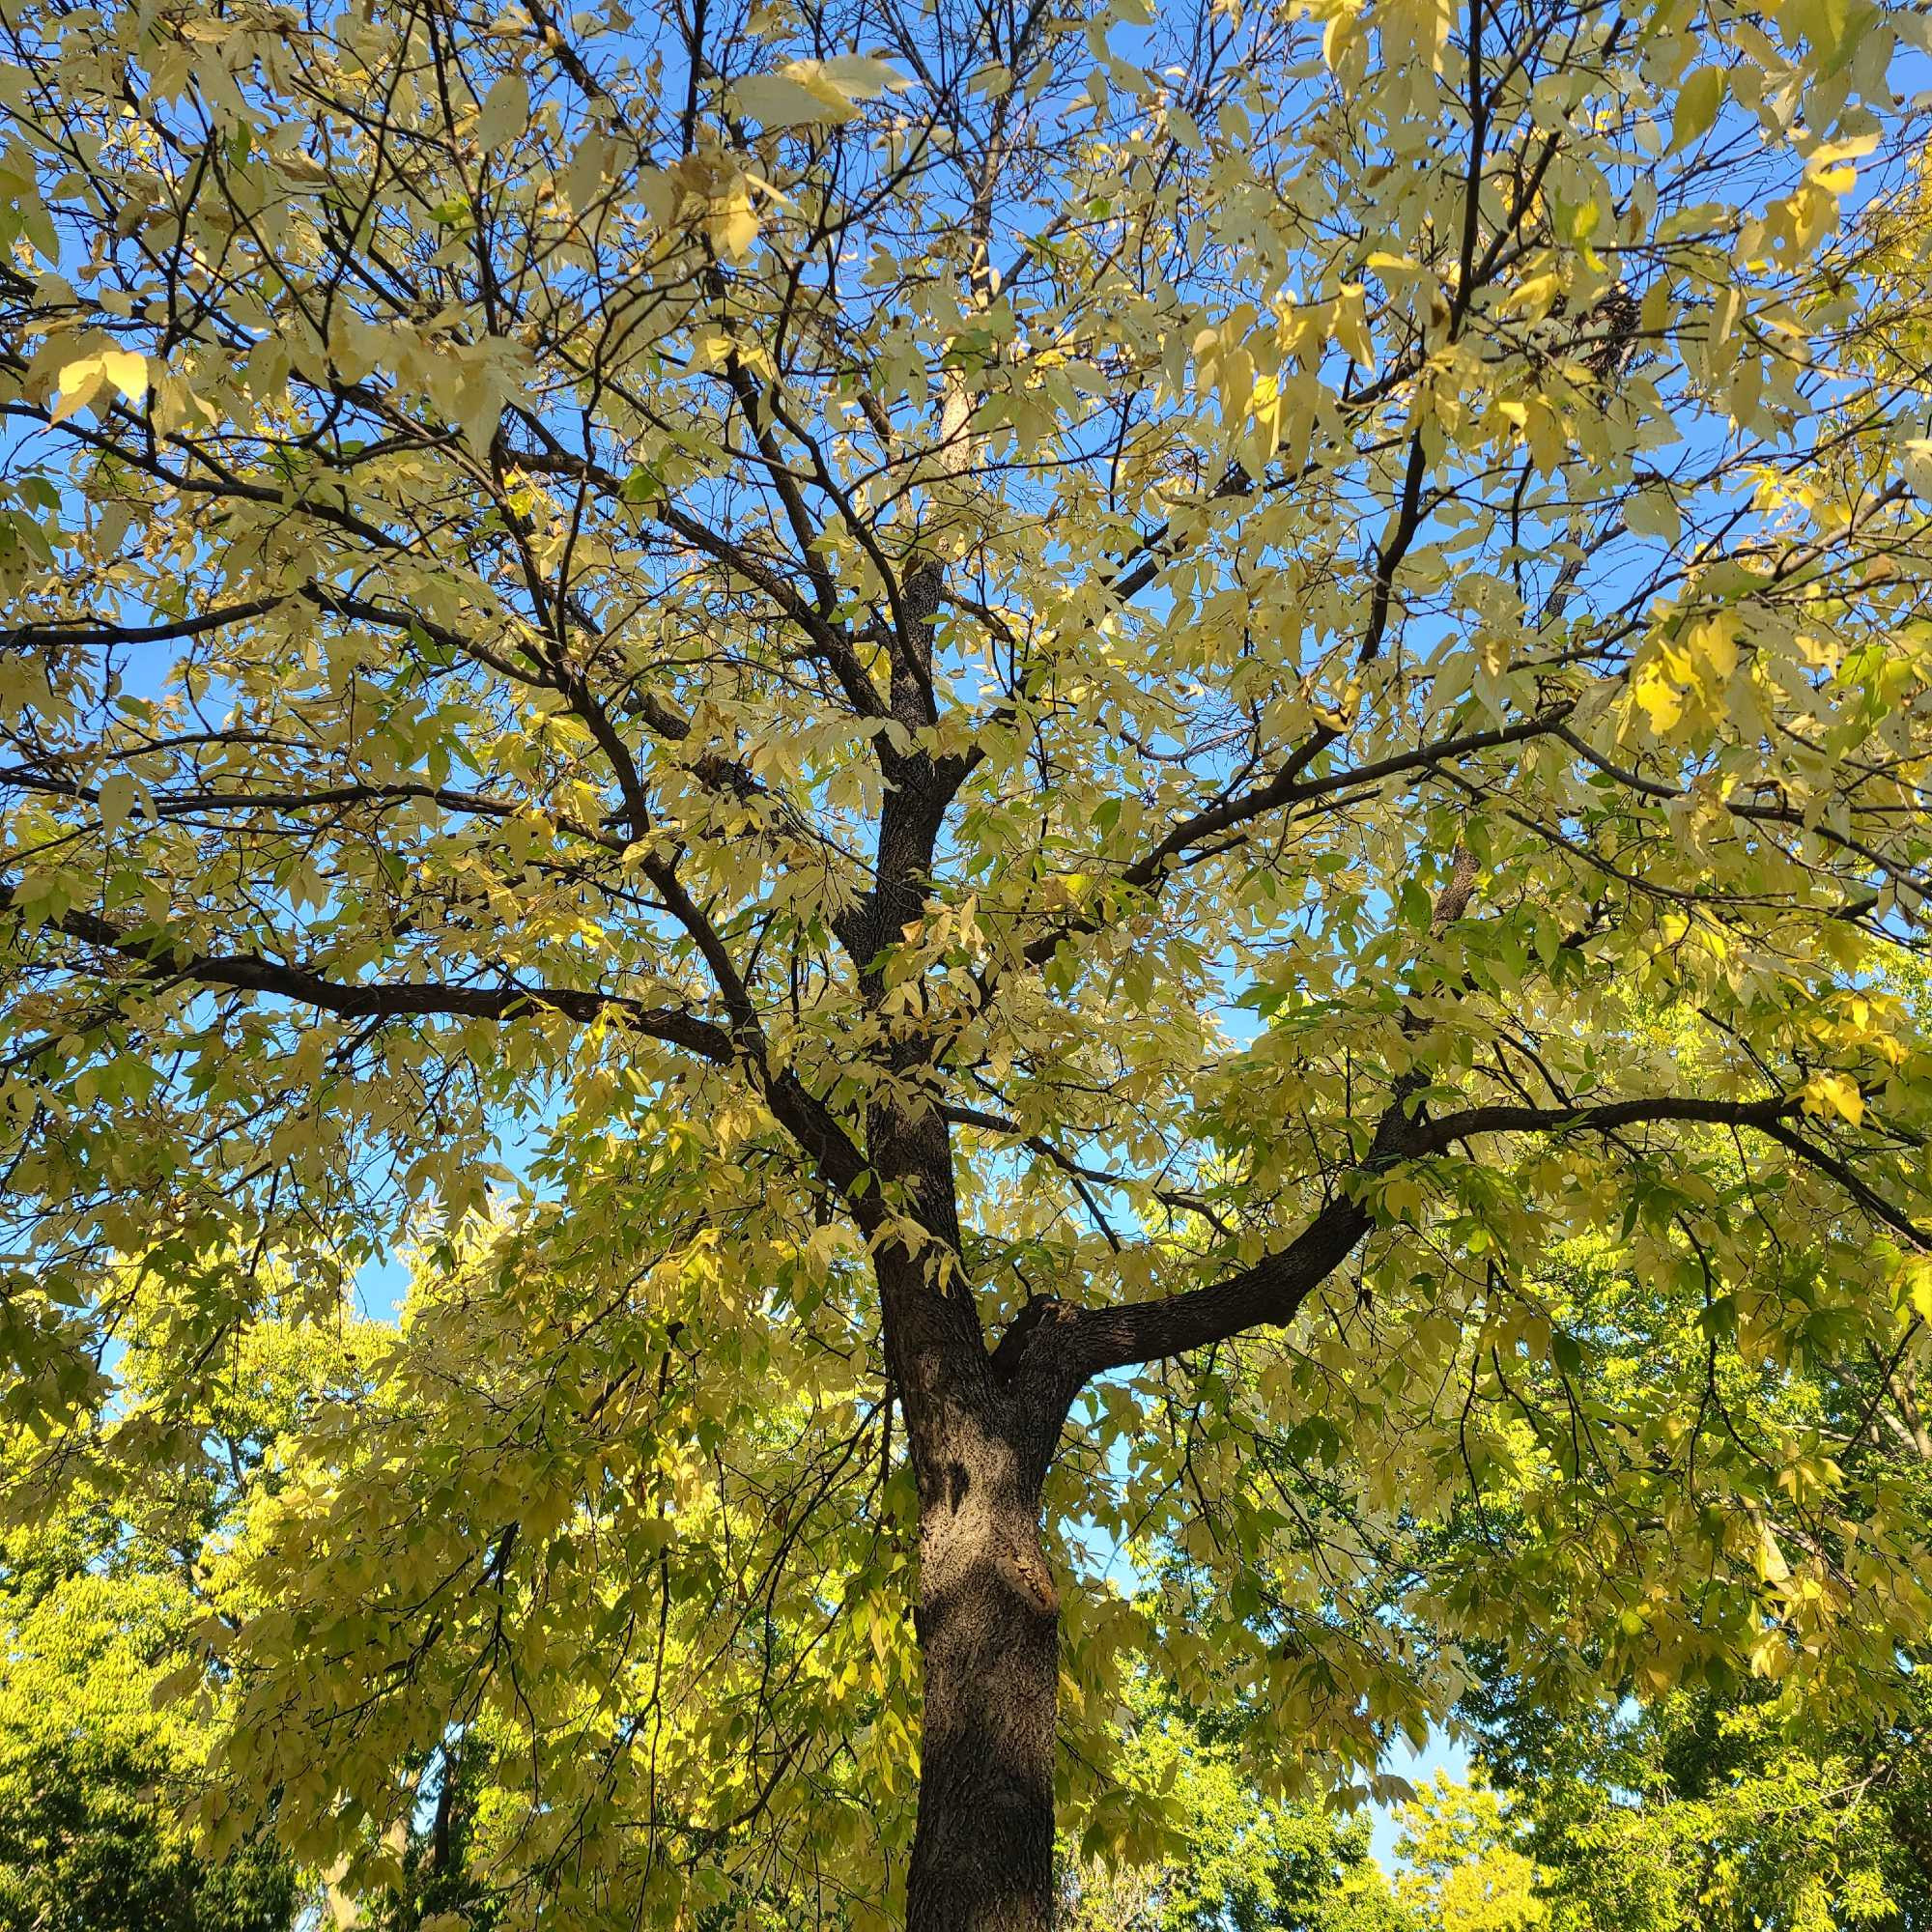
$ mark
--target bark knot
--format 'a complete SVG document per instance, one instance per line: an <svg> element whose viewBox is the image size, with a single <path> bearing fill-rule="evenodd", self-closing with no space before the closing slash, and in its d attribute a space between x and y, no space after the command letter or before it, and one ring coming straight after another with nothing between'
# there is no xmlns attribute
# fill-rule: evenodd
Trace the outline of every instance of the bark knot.
<svg viewBox="0 0 1932 1932"><path fill-rule="evenodd" d="M1016 1547L1010 1552L1010 1566L1020 1585L1033 1600L1040 1613L1057 1617L1060 1606L1057 1587L1043 1561L1034 1551Z"/></svg>

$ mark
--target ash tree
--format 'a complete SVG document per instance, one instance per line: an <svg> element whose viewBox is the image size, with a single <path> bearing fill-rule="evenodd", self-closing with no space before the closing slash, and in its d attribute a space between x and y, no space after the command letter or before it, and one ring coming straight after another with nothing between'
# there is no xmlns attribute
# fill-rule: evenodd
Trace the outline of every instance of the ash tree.
<svg viewBox="0 0 1932 1932"><path fill-rule="evenodd" d="M411 1239L417 1285L384 1363L319 1414L233 1544L202 1692L230 1723L214 1837L265 1804L303 1860L383 1884L396 1833L461 1766L507 1925L728 1918L993 1932L1049 1923L1056 1801L1090 1850L1138 1842L1163 1800L1114 1776L1108 1740L1134 1658L1226 1713L1264 1787L1372 1780L1384 1744L1452 1706L1470 1637L1661 1687L1761 1677L1883 1704L1923 1639L1924 1487L1866 1447L1914 1431L1931 1293L1926 1166L1927 314L1917 10L1858 0L1079 5L693 0L685 7L14 0L4 9L0 739L7 1422L42 1444L17 1510L83 1463L125 1484L200 1456L204 1392L258 1320L332 1316L365 1263ZM1739 1392L1824 1350L1867 1366L1868 1408L1740 1430ZM1573 1293L1579 1266L1669 1304L1613 1386L1585 1373L1611 1293ZM116 1396L117 1341L132 1297L159 1295L139 1404ZM1166 1551L1183 1581L1131 1603L1103 1575L1113 1546ZM1445 1567L1434 1530L1507 1504L1510 1528Z"/></svg>

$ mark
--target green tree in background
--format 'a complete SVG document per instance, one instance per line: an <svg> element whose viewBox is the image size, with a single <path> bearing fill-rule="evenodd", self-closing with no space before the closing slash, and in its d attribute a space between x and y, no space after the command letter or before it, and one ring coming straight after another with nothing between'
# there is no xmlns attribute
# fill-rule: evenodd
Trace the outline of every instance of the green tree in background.
<svg viewBox="0 0 1932 1932"><path fill-rule="evenodd" d="M1396 1850L1405 1866L1396 1892L1416 1924L1434 1932L1541 1932L1551 1923L1551 1909L1543 1891L1547 1877L1524 1847L1522 1829L1489 1788L1437 1777L1402 1812L1404 1831Z"/></svg>
<svg viewBox="0 0 1932 1932"><path fill-rule="evenodd" d="M1681 1932L1788 1926L1810 1932L1867 1926L1875 1932L1918 1932L1932 1922L1932 1750L1922 1694L1887 1724L1819 1721L1797 1700L1764 1691L1728 1704L1708 1693L1678 1691L1654 1703L1553 1719L1492 1697L1479 1754L1507 1784L1516 1842L1542 1872L1538 1889L1555 1927L1586 1932Z"/></svg>
<svg viewBox="0 0 1932 1932"><path fill-rule="evenodd" d="M334 1921L405 1932L456 1921L488 1932L492 1902L469 1873L469 1847L485 1794L453 1738L415 1771L416 1812L386 1846L400 1849L399 1875L389 1887L344 1891L334 1871L299 1868L270 1835L254 1835L216 1857L194 1827L217 1782L208 1761L222 1733L228 1686L205 1665L220 1631L250 1611L245 1600L219 1585L251 1512L265 1507L286 1478L285 1443L321 1405L357 1401L385 1347L385 1329L342 1316L330 1322L264 1321L210 1382L200 1435L180 1434L156 1407L149 1376L165 1350L165 1313L152 1293L131 1299L118 1378L123 1406L102 1434L68 1435L57 1484L31 1440L17 1433L9 1445L19 1501L46 1505L0 1533L0 1929L18 1932L286 1932L298 1922ZM144 1435L142 1484L129 1488L115 1438Z"/></svg>
<svg viewBox="0 0 1932 1932"><path fill-rule="evenodd" d="M1754 1653L1747 1672L1705 1667L1678 1678L1651 1667L1604 1678L1616 1631L1569 1620L1554 1596L1533 1606L1545 1636L1521 1635L1513 1651L1478 1639L1464 1655L1477 1679L1460 1705L1475 1729L1476 1759L1508 1801L1514 1843L1534 1861L1554 1925L1592 1928L1923 1926L1932 1922L1932 1714L1919 1646L1905 1633L1895 1674L1880 1698L1854 1696L1831 1677L1790 1673L1791 1659L1776 1646ZM1676 1267L1640 1278L1610 1245L1573 1248L1550 1279L1589 1393L1572 1406L1560 1370L1528 1371L1519 1387L1551 1433L1574 1428L1583 1464L1597 1459L1581 1440L1646 1409L1664 1359L1702 1352L1705 1383L1700 1411L1719 1423L1707 1451L1721 1481L1775 1463L1794 1492L1818 1476L1871 1497L1868 1514L1842 1525L1843 1547L1881 1548L1897 1509L1922 1514L1932 1493L1932 1444L1920 1406L1921 1368L1908 1346L1889 1356L1868 1345L1845 1282L1789 1256L1731 1295L1716 1295L1692 1239L1683 1236ZM1430 1553L1443 1579L1522 1534L1523 1492L1493 1490ZM1768 1301L1788 1310L1784 1343L1767 1351L1761 1343ZM1789 1573L1775 1542L1756 1558L1768 1583ZM1646 1613L1640 1579L1628 1578L1626 1615Z"/></svg>
<svg viewBox="0 0 1932 1932"><path fill-rule="evenodd" d="M299 1901L297 1870L272 1839L249 1839L219 1859L205 1858L192 1841L191 1816L207 1787L217 1708L206 1695L169 1696L169 1681L200 1687L213 1611L207 1567L247 1495L268 1446L313 1391L324 1351L314 1335L298 1341L270 1326L256 1331L244 1360L210 1389L209 1436L172 1465L156 1453L138 1492L123 1490L84 1437L63 1444L75 1468L31 1520L0 1529L0 1928L22 1932L288 1932ZM144 1345L139 1337L123 1372L128 1429L141 1429ZM0 1449L16 1479L35 1468L34 1444L15 1432Z"/></svg>
<svg viewBox="0 0 1932 1932"><path fill-rule="evenodd" d="M1130 1698L1125 1747L1115 1762L1112 1803L1096 1807L1082 1847L1063 1846L1059 1923L1070 1932L1417 1932L1369 1851L1370 1817L1342 1818L1312 1802L1266 1802L1241 1775L1233 1754L1213 1742L1213 1724L1143 1682Z"/></svg>
<svg viewBox="0 0 1932 1932"><path fill-rule="evenodd" d="M197 1857L179 1812L199 1788L205 1741L186 1713L154 1706L161 1663L176 1653L199 1611L187 1594L160 1575L129 1575L123 1557L95 1543L85 1522L70 1519L37 1534L14 1530L0 1540L0 1925L11 1932L288 1932L296 1906L295 1875L285 1856L272 1847L246 1845L216 1863Z"/></svg>

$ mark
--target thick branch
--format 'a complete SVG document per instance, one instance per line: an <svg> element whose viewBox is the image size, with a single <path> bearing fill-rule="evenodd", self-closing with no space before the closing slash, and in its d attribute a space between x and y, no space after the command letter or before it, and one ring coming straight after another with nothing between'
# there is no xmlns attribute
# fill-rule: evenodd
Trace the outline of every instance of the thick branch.
<svg viewBox="0 0 1932 1932"><path fill-rule="evenodd" d="M1293 1319L1309 1294L1344 1262L1373 1225L1367 1208L1344 1194L1330 1201L1286 1247L1220 1282L1179 1294L1109 1308L1080 1311L1062 1334L1079 1382L1111 1369L1185 1353L1260 1325L1283 1326Z"/></svg>
<svg viewBox="0 0 1932 1932"><path fill-rule="evenodd" d="M875 1190L867 1187L867 1161L828 1108L788 1070L772 1076L755 1056L748 1061L736 1033L678 1008L655 1007L612 993L507 983L496 986L431 983L342 983L313 971L249 954L201 954L168 934L136 935L95 915L76 910L47 922L58 932L131 962L142 979L160 984L187 983L274 996L342 1017L361 1019L438 1017L505 1022L553 1011L582 1025L605 1020L718 1065L745 1064L775 1118L849 1206L861 1229L870 1235L884 1213ZM0 886L0 915L16 909L15 890Z"/></svg>
<svg viewBox="0 0 1932 1932"><path fill-rule="evenodd" d="M724 1029L678 1008L655 1008L621 996L583 989L504 984L493 986L383 982L344 983L308 969L249 954L201 954L171 934L132 934L91 913L72 911L46 922L62 934L133 962L144 979L273 995L345 1018L442 1017L506 1021L553 1010L580 1023L608 1019L715 1063L728 1063L733 1057L731 1038ZM0 913L15 910L17 895L14 889L0 886Z"/></svg>
<svg viewBox="0 0 1932 1932"><path fill-rule="evenodd" d="M286 600L276 595L216 609L155 625L133 626L77 618L46 620L0 632L0 650L53 646L82 647L118 646L185 639L270 613Z"/></svg>
<svg viewBox="0 0 1932 1932"><path fill-rule="evenodd" d="M1609 1133L1639 1124L1676 1122L1752 1128L1770 1134L1834 1179L1861 1207L1922 1242L1926 1239L1836 1159L1813 1149L1784 1123L1803 1106L1798 1096L1775 1095L1746 1102L1688 1096L1656 1096L1571 1107L1493 1105L1469 1108L1436 1121L1403 1121L1399 1107L1385 1112L1370 1154L1350 1172L1351 1191L1338 1192L1286 1246L1220 1281L1174 1295L1112 1307L1055 1311L1055 1319L1029 1323L1060 1356L1061 1374L1078 1383L1108 1370L1183 1353L1258 1327L1285 1325L1370 1231L1374 1216L1357 1196L1363 1184L1406 1160L1441 1152L1458 1143L1489 1133ZM1011 1373L1010 1331L995 1354L996 1367Z"/></svg>

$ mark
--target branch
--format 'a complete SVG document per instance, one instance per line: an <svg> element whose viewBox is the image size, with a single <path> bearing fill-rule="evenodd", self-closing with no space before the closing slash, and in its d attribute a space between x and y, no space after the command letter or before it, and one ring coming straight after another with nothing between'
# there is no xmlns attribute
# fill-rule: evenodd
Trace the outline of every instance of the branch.
<svg viewBox="0 0 1932 1932"><path fill-rule="evenodd" d="M523 815L530 809L515 801L451 787L413 782L370 782L320 787L307 791L265 792L228 791L160 792L152 794L152 815L158 820L215 811L305 811L346 807L378 807L410 803L433 804L449 810L498 822ZM98 805L100 788L18 767L0 767L0 785ZM627 842L613 832L587 826L572 817L546 808L544 813L561 832L621 856ZM134 815L149 816L149 801L137 802Z"/></svg>
<svg viewBox="0 0 1932 1932"><path fill-rule="evenodd" d="M1772 1130L1777 1122L1801 1110L1803 1102L1798 1095L1776 1095L1747 1102L1688 1096L1650 1096L1598 1104L1556 1107L1495 1104L1469 1108L1436 1121L1421 1121L1405 1130L1401 1153L1411 1156L1441 1152L1454 1144L1482 1134L1502 1133L1591 1131L1607 1134L1634 1125L1671 1122L1699 1123Z"/></svg>
<svg viewBox="0 0 1932 1932"><path fill-rule="evenodd" d="M1330 1200L1287 1246L1221 1282L1166 1297L1107 1308L1070 1311L1061 1320L1058 1346L1067 1350L1067 1367L1080 1383L1107 1370L1186 1353L1258 1326L1282 1326L1293 1321L1308 1295L1344 1262L1373 1225L1368 1209L1347 1194Z"/></svg>
<svg viewBox="0 0 1932 1932"><path fill-rule="evenodd" d="M213 609L196 615L150 626L129 626L80 619L60 619L29 624L0 632L0 650L57 645L85 647L126 645L188 639L270 612L288 600L278 595Z"/></svg>
<svg viewBox="0 0 1932 1932"><path fill-rule="evenodd" d="M1065 1174L1075 1184L1087 1182L1131 1192L1138 1189L1171 1210L1187 1212L1206 1220L1224 1237L1231 1232L1226 1222L1201 1196L1134 1176L1123 1175L1079 1162L1052 1143L1044 1134L1031 1134L1016 1122L980 1109L948 1102L936 1110L949 1123L1011 1137Z"/></svg>
<svg viewBox="0 0 1932 1932"><path fill-rule="evenodd" d="M760 589L811 641L812 653L829 665L858 715L870 718L885 717L887 709L860 662L845 627L829 619L774 567L749 551L741 542L715 530L666 497L654 507L639 506L667 530ZM620 500L624 479L606 468L570 453L506 449L505 461L533 473L559 475L591 485Z"/></svg>
<svg viewBox="0 0 1932 1932"><path fill-rule="evenodd" d="M873 1235L886 1215L876 1190L868 1187L866 1160L828 1108L791 1071L768 1074L757 1056L748 1055L739 1026L729 1031L682 1009L652 1007L632 999L586 989L403 983L345 984L302 967L285 965L251 954L198 954L170 934L134 935L91 913L71 912L46 923L64 935L133 962L141 978L162 984L184 982L271 995L346 1018L445 1017L505 1022L554 1011L583 1025L606 1019L718 1065L743 1065L759 1086L771 1113L826 1179L846 1199L862 1231ZM0 885L0 914L15 910L15 889Z"/></svg>
<svg viewBox="0 0 1932 1932"><path fill-rule="evenodd" d="M1432 766L1443 760L1517 743L1557 731L1575 709L1568 701L1516 724L1443 739L1366 764L1310 778L1301 777L1306 763L1297 757L1262 783L1199 811L1171 830L1117 876L1122 885L1155 892L1200 841L1241 828L1268 812ZM1027 944L1024 956L1031 965L1045 964L1063 939L1097 930L1100 923L1094 916L1085 915L1060 924Z"/></svg>
<svg viewBox="0 0 1932 1932"><path fill-rule="evenodd" d="M1047 1336L1061 1374L1078 1384L1108 1370L1185 1353L1259 1327L1287 1325L1311 1293L1342 1264L1372 1228L1375 1218L1357 1195L1365 1183L1406 1160L1441 1152L1458 1142L1487 1133L1609 1133L1640 1123L1683 1122L1754 1128L1779 1140L1837 1180L1862 1207L1929 1248L1932 1241L1834 1158L1812 1147L1784 1123L1803 1107L1799 1096L1775 1095L1745 1102L1689 1096L1656 1096L1571 1107L1495 1105L1468 1108L1437 1122L1403 1120L1400 1105L1384 1112L1369 1155L1349 1171L1339 1191L1286 1246L1218 1282L1160 1298L1103 1308L1055 1308L1051 1321L1036 1316L1028 1329ZM993 1359L1012 1373L1008 1332Z"/></svg>
<svg viewBox="0 0 1932 1932"><path fill-rule="evenodd" d="M536 987L511 983L495 986L430 983L344 983L303 967L282 964L254 954L200 954L172 934L133 934L93 914L73 911L45 922L64 935L133 962L143 978L273 995L345 1018L443 1017L507 1021L553 1010L583 1025L606 1018L719 1065L733 1060L732 1040L725 1030L680 1008L653 1008L621 996L585 989ZM15 910L16 889L0 886L0 913Z"/></svg>

